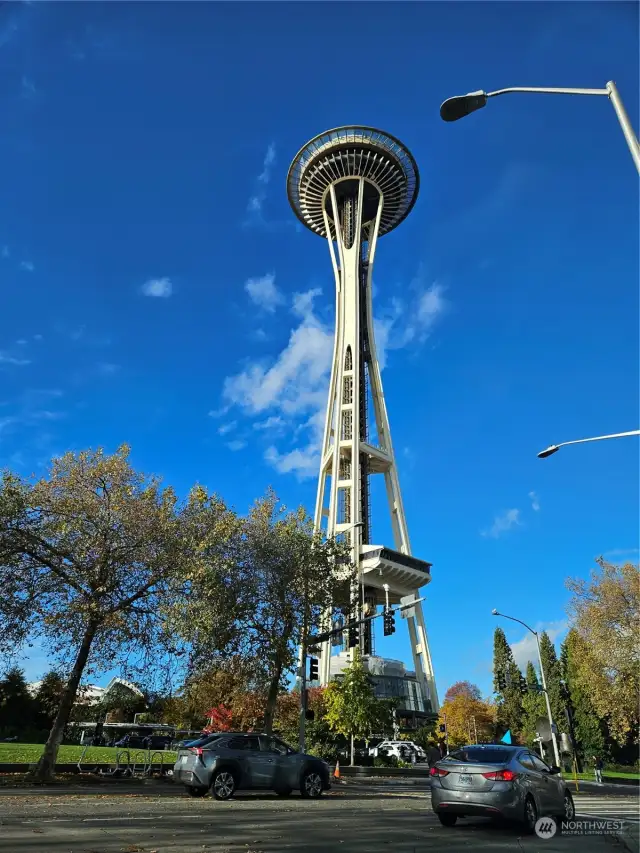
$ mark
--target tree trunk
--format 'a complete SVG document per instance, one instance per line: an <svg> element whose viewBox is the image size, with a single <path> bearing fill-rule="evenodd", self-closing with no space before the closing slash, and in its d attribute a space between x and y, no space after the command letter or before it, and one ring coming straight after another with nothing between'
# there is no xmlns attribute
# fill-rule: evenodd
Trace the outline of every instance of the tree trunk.
<svg viewBox="0 0 640 853"><path fill-rule="evenodd" d="M89 655L91 644L94 638L98 625L94 622L89 622L86 629L72 670L62 695L60 705L43 752L35 768L30 775L31 781L44 782L52 780L59 747L76 697L80 681Z"/></svg>
<svg viewBox="0 0 640 853"><path fill-rule="evenodd" d="M350 741L350 766L354 767L355 763L355 745L354 736L355 735L351 734Z"/></svg>
<svg viewBox="0 0 640 853"><path fill-rule="evenodd" d="M282 672L282 664L279 660L270 682L265 711L264 720L264 732L271 735L275 715L276 705Z"/></svg>

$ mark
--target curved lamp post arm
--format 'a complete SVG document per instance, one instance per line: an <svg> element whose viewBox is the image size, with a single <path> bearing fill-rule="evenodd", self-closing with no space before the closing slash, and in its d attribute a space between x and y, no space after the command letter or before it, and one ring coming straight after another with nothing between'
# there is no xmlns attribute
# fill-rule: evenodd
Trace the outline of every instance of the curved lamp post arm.
<svg viewBox="0 0 640 853"><path fill-rule="evenodd" d="M499 612L496 610L492 611L492 615L499 616L503 618L506 618L510 620L518 623L522 625L535 636L538 636L537 632L528 625L521 620L518 619Z"/></svg>
<svg viewBox="0 0 640 853"><path fill-rule="evenodd" d="M634 430L615 434L587 438L563 442L556 445L552 445L537 454L538 458L546 458L559 450L561 447L576 444L630 436L640 435L640 430Z"/></svg>
<svg viewBox="0 0 640 853"><path fill-rule="evenodd" d="M450 98L443 102L440 109L441 118L448 122L455 121L479 109L485 107L489 98L510 93L528 93L574 95L607 96L612 104L638 172L640 172L640 146L614 81L609 81L604 89L546 87L510 87L487 93L481 90L464 95Z"/></svg>
<svg viewBox="0 0 640 853"><path fill-rule="evenodd" d="M491 92L486 94L487 98L509 93L517 93L522 92L526 93L586 95L598 95L607 96L610 94L608 88L600 89L577 88L537 87L510 87Z"/></svg>

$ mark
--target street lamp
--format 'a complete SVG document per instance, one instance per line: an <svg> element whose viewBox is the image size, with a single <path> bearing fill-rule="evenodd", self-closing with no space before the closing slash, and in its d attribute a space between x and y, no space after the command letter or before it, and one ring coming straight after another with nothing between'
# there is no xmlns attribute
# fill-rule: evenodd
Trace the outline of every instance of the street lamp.
<svg viewBox="0 0 640 853"><path fill-rule="evenodd" d="M636 167L640 173L640 146L614 81L609 81L604 89L570 88L526 87L515 87L502 89L487 93L481 90L464 95L450 98L444 101L440 109L441 118L447 122L457 121L461 118L486 106L488 99L497 96L509 93L529 93L552 94L607 96L612 103Z"/></svg>
<svg viewBox="0 0 640 853"><path fill-rule="evenodd" d="M555 730L545 676L538 633L528 625L522 621L513 617L500 613L495 607L492 611L492 615L502 617L518 623L525 627L531 633L535 636L536 640L543 691L545 696L547 713L550 727L556 765L560 768L560 758Z"/></svg>
<svg viewBox="0 0 640 853"><path fill-rule="evenodd" d="M574 444L603 440L636 435L640 435L640 429L616 434L614 434L582 439L565 442L555 445L551 445L537 454L538 458L546 458L557 452L561 447Z"/></svg>

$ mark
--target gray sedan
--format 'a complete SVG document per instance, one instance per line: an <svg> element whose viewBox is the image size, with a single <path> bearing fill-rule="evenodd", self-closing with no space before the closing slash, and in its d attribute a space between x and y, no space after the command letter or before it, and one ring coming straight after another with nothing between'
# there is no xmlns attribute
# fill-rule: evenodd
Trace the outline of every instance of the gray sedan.
<svg viewBox="0 0 640 853"><path fill-rule="evenodd" d="M278 738L256 733L219 733L179 750L173 774L175 781L183 784L191 797L203 797L210 791L215 799L226 800L232 797L236 790L271 789L281 796L286 796L297 790L305 797L316 798L330 788L328 765L316 757L297 752Z"/></svg>
<svg viewBox="0 0 640 853"><path fill-rule="evenodd" d="M575 814L573 799L559 768L550 767L528 748L490 744L469 745L456 750L435 764L430 771L432 808L444 826L453 826L459 817L480 816L505 819L524 823L528 831L533 832L538 817L549 816L572 820Z"/></svg>

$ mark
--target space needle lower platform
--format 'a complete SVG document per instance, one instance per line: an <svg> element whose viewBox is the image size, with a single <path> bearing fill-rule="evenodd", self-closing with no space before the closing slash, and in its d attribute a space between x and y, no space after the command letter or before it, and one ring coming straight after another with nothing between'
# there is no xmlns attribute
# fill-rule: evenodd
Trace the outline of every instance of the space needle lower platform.
<svg viewBox="0 0 640 853"><path fill-rule="evenodd" d="M296 154L287 177L287 196L297 217L308 229L328 241L336 288L335 338L315 512L315 528L348 543L358 574L358 588L351 591L350 601L336 602L352 615L370 615L388 599L391 605L421 597L418 591L431 581L431 564L412 556L375 346L372 307L372 274L378 239L396 228L412 210L420 188L417 164L408 149L395 138L379 130L362 126L339 127L314 137ZM422 606L419 602L406 612L417 685L422 692L424 709L436 713L439 705ZM377 543L372 517L370 479L378 474L383 476L394 539L394 548ZM365 662L379 660L374 647L373 622L368 621L358 640ZM320 682L327 685L333 672L331 643L326 641L321 648Z"/></svg>

